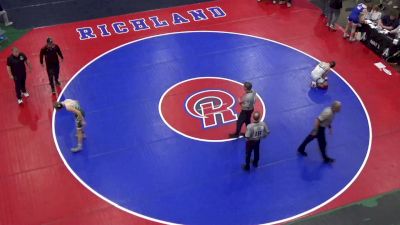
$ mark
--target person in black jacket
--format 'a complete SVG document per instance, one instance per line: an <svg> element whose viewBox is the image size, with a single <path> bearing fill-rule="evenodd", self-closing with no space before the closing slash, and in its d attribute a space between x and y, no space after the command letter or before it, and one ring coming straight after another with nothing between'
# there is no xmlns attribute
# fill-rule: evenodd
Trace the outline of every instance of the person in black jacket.
<svg viewBox="0 0 400 225"><path fill-rule="evenodd" d="M53 42L52 38L48 38L47 40L47 44L41 49L40 54L40 63L43 67L43 58L45 59L47 72L52 92L53 94L57 93L55 91L54 82L57 86L61 85L59 81L59 73L60 67L59 62L59 58L60 56L62 62L63 60L63 56L61 51L58 45Z"/></svg>
<svg viewBox="0 0 400 225"><path fill-rule="evenodd" d="M329 4L330 10L328 14L328 21L326 25L327 26L331 29L335 31L336 29L335 24L337 21L340 15L340 13L342 6L342 0L330 0Z"/></svg>
<svg viewBox="0 0 400 225"><path fill-rule="evenodd" d="M7 59L7 71L9 75L10 79L14 80L15 86L15 90L18 104L22 104L23 103L22 96L27 97L29 97L29 93L27 91L25 86L26 80L26 65L28 68L28 72L32 71L31 66L31 65L27 57L24 53L20 52L18 48L14 47L12 49L12 53Z"/></svg>

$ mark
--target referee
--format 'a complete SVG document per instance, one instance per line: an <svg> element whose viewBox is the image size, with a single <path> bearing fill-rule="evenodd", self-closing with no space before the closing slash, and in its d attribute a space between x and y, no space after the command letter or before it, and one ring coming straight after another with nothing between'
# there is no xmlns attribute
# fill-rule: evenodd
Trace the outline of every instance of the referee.
<svg viewBox="0 0 400 225"><path fill-rule="evenodd" d="M260 117L261 117L259 112L254 112L253 116L254 122L248 125L247 128L245 135L246 139L246 152L245 165L244 163L243 168L245 171L249 171L250 167L250 160L252 152L254 151L254 154L253 167L257 168L258 167L259 157L259 151L260 139L266 137L270 132L270 131L266 123L260 121Z"/></svg>
<svg viewBox="0 0 400 225"><path fill-rule="evenodd" d="M63 60L63 56L61 50L58 45L54 43L52 38L48 37L46 42L48 43L40 50L40 63L43 67L43 58L45 59L46 67L47 72L49 81L51 88L52 94L56 94L55 90L54 83L58 86L60 86L59 77L59 73L60 67L59 62L59 58L60 56L62 62Z"/></svg>
<svg viewBox="0 0 400 225"><path fill-rule="evenodd" d="M239 99L239 103L241 107L241 112L240 112L238 120L237 119L236 129L235 133L229 134L230 139L231 138L235 138L239 137L242 126L245 122L246 126L251 123L251 116L254 110L254 106L256 99L256 93L252 88L252 84L249 82L244 82L243 86L244 88L245 93Z"/></svg>
<svg viewBox="0 0 400 225"><path fill-rule="evenodd" d="M300 154L307 157L307 153L305 152L305 148L307 144L311 142L314 138L317 138L320 150L325 163L329 163L334 162L334 159L327 156L326 151L326 145L325 128L329 128L330 132L331 135L332 133L332 128L331 124L334 118L336 113L340 112L341 108L341 102L337 101L334 101L330 107L326 107L318 117L315 121L315 125L313 130L312 130L311 134L308 135L303 142L298 148L299 155Z"/></svg>

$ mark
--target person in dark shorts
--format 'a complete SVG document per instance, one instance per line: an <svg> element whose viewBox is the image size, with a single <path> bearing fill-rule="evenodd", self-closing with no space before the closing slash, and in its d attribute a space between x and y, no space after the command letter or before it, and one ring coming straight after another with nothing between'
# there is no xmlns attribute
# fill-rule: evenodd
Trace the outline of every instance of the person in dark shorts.
<svg viewBox="0 0 400 225"><path fill-rule="evenodd" d="M83 129L86 124L85 118L85 114L80 105L78 101L70 99L67 99L61 102L56 102L53 107L57 110L64 108L68 111L72 112L74 114L75 118L76 125L77 131L77 142L78 142L77 146L71 149L72 152L77 152L82 150L83 138L85 138L84 129Z"/></svg>
<svg viewBox="0 0 400 225"><path fill-rule="evenodd" d="M47 73L48 75L49 83L51 87L52 94L56 94L55 90L54 83L58 86L60 86L59 77L60 66L59 63L59 58L60 56L62 62L63 60L63 56L60 47L56 44L54 43L52 38L48 38L46 42L48 43L40 50L40 63L43 67L43 57L45 60Z"/></svg>
<svg viewBox="0 0 400 225"><path fill-rule="evenodd" d="M22 104L23 103L22 96L27 97L29 97L29 93L27 92L25 84L26 82L26 65L28 68L29 73L31 70L31 65L28 59L24 53L20 52L18 48L14 47L13 49L12 47L12 53L7 59L7 71L10 78L10 79L14 80L15 86L15 90L18 104Z"/></svg>

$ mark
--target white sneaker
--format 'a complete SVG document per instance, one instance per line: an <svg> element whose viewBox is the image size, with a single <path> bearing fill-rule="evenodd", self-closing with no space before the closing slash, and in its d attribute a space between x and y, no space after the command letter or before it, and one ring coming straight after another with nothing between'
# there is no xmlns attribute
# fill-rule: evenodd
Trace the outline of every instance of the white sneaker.
<svg viewBox="0 0 400 225"><path fill-rule="evenodd" d="M278 2L275 0L273 2L273 4L276 4Z"/></svg>
<svg viewBox="0 0 400 225"><path fill-rule="evenodd" d="M22 99L18 99L17 101L19 105L23 103L23 100Z"/></svg>
<svg viewBox="0 0 400 225"><path fill-rule="evenodd" d="M312 81L310 85L312 89L313 88L316 88L317 86L316 82L314 81Z"/></svg>
<svg viewBox="0 0 400 225"><path fill-rule="evenodd" d="M82 150L82 146L78 146L80 145L77 146L73 148L71 148L71 151L75 153L76 152L78 152Z"/></svg>
<svg viewBox="0 0 400 225"><path fill-rule="evenodd" d="M24 97L29 97L30 96L28 92L24 92L26 93L22 93Z"/></svg>
<svg viewBox="0 0 400 225"><path fill-rule="evenodd" d="M5 23L5 26L10 26L14 23L10 21L11 22Z"/></svg>

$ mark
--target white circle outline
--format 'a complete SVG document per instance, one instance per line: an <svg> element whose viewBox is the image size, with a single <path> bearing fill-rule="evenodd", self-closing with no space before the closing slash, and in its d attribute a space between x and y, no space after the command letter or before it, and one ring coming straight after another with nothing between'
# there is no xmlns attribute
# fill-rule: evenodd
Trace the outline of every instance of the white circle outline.
<svg viewBox="0 0 400 225"><path fill-rule="evenodd" d="M171 90L177 86L181 85L181 84L195 80L206 79L218 79L232 82L238 84L242 86L244 84L237 81L231 79L220 77L194 77L196 78L191 78L177 83L172 86L165 91L161 97L159 101L159 105L158 108L160 116L165 124L172 130L177 133L183 136L194 140L206 142L225 142L235 140L237 140L237 138L231 138L215 140L205 139L193 137L182 132L177 130L168 123L165 119L162 113L161 105L166 94ZM260 100L263 110L262 117L261 121L263 121L265 117L266 112L265 105L260 95L257 92L257 100Z"/></svg>
<svg viewBox="0 0 400 225"><path fill-rule="evenodd" d="M347 81L334 70L332 70L352 91L357 97L363 108L367 118L369 129L369 141L367 154L359 170L350 182L343 188L333 196L324 202L306 211L287 218L262 224L263 225L271 225L286 222L303 216L321 208L329 203L339 196L351 186L360 174L367 162L370 154L373 134L372 131L370 119L368 112L363 102L356 91L354 89ZM184 33L214 33L231 34L250 37L271 42L289 48L305 55L318 62L321 62L318 59L300 50L288 45L266 38L242 33L222 31L204 30L199 30L197 31L187 31L173 32L155 35L139 39L120 45L103 53L92 60L75 73L67 83L59 95L57 101L59 101L62 95L74 78L83 70L95 61L105 55L113 51L130 44L151 38ZM81 184L98 197L117 208L125 212L150 221L171 225L181 225L179 224L165 221L143 215L123 207L110 200L97 192L84 182L71 168L64 157L59 147L55 133L55 119L56 111L54 109L52 119L52 132L54 141L59 154L64 164L70 172Z"/></svg>

